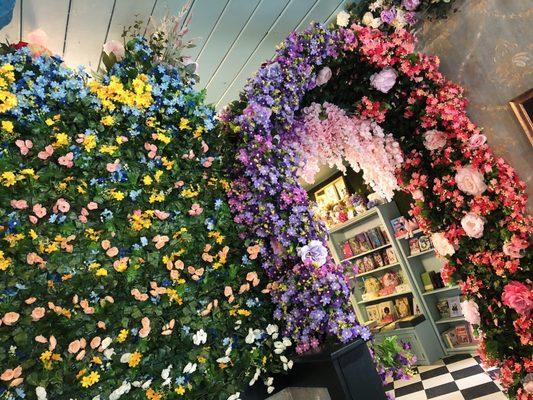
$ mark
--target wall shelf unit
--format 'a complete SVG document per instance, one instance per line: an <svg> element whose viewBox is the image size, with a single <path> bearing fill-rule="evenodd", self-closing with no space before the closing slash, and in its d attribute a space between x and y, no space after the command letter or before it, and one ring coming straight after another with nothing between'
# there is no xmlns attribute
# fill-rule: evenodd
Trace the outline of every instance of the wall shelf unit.
<svg viewBox="0 0 533 400"><path fill-rule="evenodd" d="M390 328L398 325L389 325L374 333L375 340L380 341L389 336L395 335L401 340L410 342L420 364L429 364L444 356L444 347L430 318L429 313L425 308L425 304L409 270L409 265L401 250L400 246L394 235L390 220L400 216L395 203L389 203L372 208L368 211L330 229L328 243L336 263L343 265L351 287L351 294L350 299L360 323L369 323L367 308L404 298L408 299L412 313L414 301L418 306L425 318L420 318L414 326ZM394 292L371 298L364 293L364 284L366 280L374 278L379 279L388 271L393 271L402 278L403 283L396 287ZM345 242L353 237L375 229L379 227L384 243L375 243L374 248L344 257L343 248ZM394 252L396 259L386 264L358 273L353 269L353 265L361 262L361 259L386 251Z"/></svg>

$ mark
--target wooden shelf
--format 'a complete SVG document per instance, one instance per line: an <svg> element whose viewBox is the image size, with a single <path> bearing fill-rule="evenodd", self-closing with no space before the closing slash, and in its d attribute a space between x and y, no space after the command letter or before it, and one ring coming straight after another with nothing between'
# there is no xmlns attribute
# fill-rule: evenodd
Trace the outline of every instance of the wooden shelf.
<svg viewBox="0 0 533 400"><path fill-rule="evenodd" d="M371 274L388 269L393 267L400 266L400 263L398 262L391 264L380 267L373 270L361 273L356 275L352 275L353 278L357 278Z"/></svg>
<svg viewBox="0 0 533 400"><path fill-rule="evenodd" d="M434 322L437 324L445 324L450 323L466 321L464 316L459 316L461 317L454 317L442 318Z"/></svg>
<svg viewBox="0 0 533 400"><path fill-rule="evenodd" d="M449 286L442 288L437 289L421 293L424 296L440 293L448 291L455 290L459 289L459 286L455 285L453 286Z"/></svg>
<svg viewBox="0 0 533 400"><path fill-rule="evenodd" d="M377 297L373 299L368 300L358 301L357 304L365 304L374 302L381 301L386 299L395 297L408 294L410 294L413 292L410 290L408 291L400 292L391 294L391 295Z"/></svg>
<svg viewBox="0 0 533 400"><path fill-rule="evenodd" d="M349 261L354 259L359 258L372 253L388 247L392 246L391 242L381 246L356 255L342 260L340 261L343 262Z"/></svg>
<svg viewBox="0 0 533 400"><path fill-rule="evenodd" d="M413 231L409 234L405 234L395 238L398 240L402 240L408 238L410 238L414 236L419 233L423 232L422 229L419 228Z"/></svg>
<svg viewBox="0 0 533 400"><path fill-rule="evenodd" d="M377 207L374 207L364 213L356 215L356 216L345 222L340 224L337 224L328 229L330 234L331 234L347 228L354 224L372 216L377 215Z"/></svg>
<svg viewBox="0 0 533 400"><path fill-rule="evenodd" d="M434 248L433 248L426 250L422 252L417 253L407 256L408 260L409 259L421 256L426 254L433 253L434 253Z"/></svg>

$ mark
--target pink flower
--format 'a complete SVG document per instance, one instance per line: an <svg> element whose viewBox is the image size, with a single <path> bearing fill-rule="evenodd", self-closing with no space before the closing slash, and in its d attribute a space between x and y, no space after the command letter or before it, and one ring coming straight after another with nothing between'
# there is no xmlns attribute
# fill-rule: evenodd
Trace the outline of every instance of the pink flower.
<svg viewBox="0 0 533 400"><path fill-rule="evenodd" d="M166 220L169 216L170 214L167 212L158 210L154 210L154 215L160 220Z"/></svg>
<svg viewBox="0 0 533 400"><path fill-rule="evenodd" d="M28 205L26 200L17 200L13 199L10 203L13 208L18 209L25 209L29 206Z"/></svg>
<svg viewBox="0 0 533 400"><path fill-rule="evenodd" d="M477 303L472 300L466 300L461 303L462 312L467 322L474 325L480 325L480 319L479 308L477 304Z"/></svg>
<svg viewBox="0 0 533 400"><path fill-rule="evenodd" d="M451 244L442 232L438 232L440 233L435 233L431 236L431 240L439 256L452 256L455 252L454 246Z"/></svg>
<svg viewBox="0 0 533 400"><path fill-rule="evenodd" d="M39 203L38 203L34 205L32 209L35 214L38 218L43 218L46 214L47 212L45 207L44 207Z"/></svg>
<svg viewBox="0 0 533 400"><path fill-rule="evenodd" d="M503 246L503 253L512 258L520 258L524 257L522 250L528 249L528 242L519 238L520 237L516 236L516 235L512 237L510 242L506 242Z"/></svg>
<svg viewBox="0 0 533 400"><path fill-rule="evenodd" d="M54 152L54 148L50 145L47 145L44 150L39 152L38 154L38 158L45 160L51 156Z"/></svg>
<svg viewBox="0 0 533 400"><path fill-rule="evenodd" d="M20 139L15 141L16 146L19 147L20 152L22 155L26 155L33 146L33 142L30 140L20 140Z"/></svg>
<svg viewBox="0 0 533 400"><path fill-rule="evenodd" d="M114 40L111 40L103 45L103 50L108 56L112 54L114 54L117 60L118 61L119 61L124 58L125 54L125 49L123 45L123 44L118 41Z"/></svg>
<svg viewBox="0 0 533 400"><path fill-rule="evenodd" d="M467 213L461 220L461 225L465 231L468 236L472 238L480 238L483 236L484 226L484 220L479 216L473 213Z"/></svg>
<svg viewBox="0 0 533 400"><path fill-rule="evenodd" d="M520 282L516 281L512 281L504 287L502 296L502 300L504 304L512 308L520 314L523 315L529 315L533 308L533 291L530 287Z"/></svg>
<svg viewBox="0 0 533 400"><path fill-rule="evenodd" d="M5 314L1 320L4 324L9 326L15 324L19 319L20 315L16 312L9 312Z"/></svg>
<svg viewBox="0 0 533 400"><path fill-rule="evenodd" d="M115 172L120 169L120 161L121 160L117 159L113 162L115 163L107 163L106 168L107 171L111 173Z"/></svg>
<svg viewBox="0 0 533 400"><path fill-rule="evenodd" d="M528 373L524 379L523 387L525 391L529 394L533 394L533 373Z"/></svg>
<svg viewBox="0 0 533 400"><path fill-rule="evenodd" d="M80 349L81 348L81 344L79 340L75 340L71 342L68 347L68 352L72 354L76 354Z"/></svg>
<svg viewBox="0 0 533 400"><path fill-rule="evenodd" d="M447 137L445 133L437 130L429 130L424 133L424 145L429 151L436 150L445 146Z"/></svg>
<svg viewBox="0 0 533 400"><path fill-rule="evenodd" d="M373 87L379 91L386 93L394 86L397 78L397 72L393 68L387 67L382 70L381 72L373 74L370 78L370 82Z"/></svg>
<svg viewBox="0 0 533 400"><path fill-rule="evenodd" d="M98 203L94 202L90 202L87 204L87 208L90 210L96 210L98 207Z"/></svg>
<svg viewBox="0 0 533 400"><path fill-rule="evenodd" d="M416 189L412 192L412 196L414 200L419 200L423 201L424 200L424 196L422 191L420 189Z"/></svg>
<svg viewBox="0 0 533 400"><path fill-rule="evenodd" d="M74 167L73 166L73 158L74 156L72 152L70 152L65 155L58 158L58 162L59 164L67 167L68 168Z"/></svg>
<svg viewBox="0 0 533 400"><path fill-rule="evenodd" d="M61 198L59 199L58 199L55 206L60 212L65 213L69 211L70 209L70 205L67 200L63 199L65 198Z"/></svg>
<svg viewBox="0 0 533 400"><path fill-rule="evenodd" d="M475 196L481 195L487 188L487 187L484 181L484 177L482 173L471 165L467 165L459 168L455 176L455 180L459 189L465 193Z"/></svg>
<svg viewBox="0 0 533 400"><path fill-rule="evenodd" d="M203 208L197 203L195 203L190 207L192 208L188 211L189 215L193 216L197 216L201 214L203 212Z"/></svg>
<svg viewBox="0 0 533 400"><path fill-rule="evenodd" d="M487 139L485 135L476 133L471 136L468 140L469 146L474 149L480 147L486 143Z"/></svg>
<svg viewBox="0 0 533 400"><path fill-rule="evenodd" d="M316 85L319 86L323 85L328 82L331 78L332 76L332 72L330 68L326 66L327 67L322 68L319 72L316 79Z"/></svg>

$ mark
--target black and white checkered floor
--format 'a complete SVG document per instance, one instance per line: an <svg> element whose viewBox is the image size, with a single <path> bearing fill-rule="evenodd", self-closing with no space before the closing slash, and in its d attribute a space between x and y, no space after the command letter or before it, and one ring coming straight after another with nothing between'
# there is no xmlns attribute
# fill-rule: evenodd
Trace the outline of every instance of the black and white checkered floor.
<svg viewBox="0 0 533 400"><path fill-rule="evenodd" d="M418 367L418 374L406 381L396 381L386 386L386 391L398 400L503 400L507 399L498 383L494 381L496 373L495 369L487 370L482 368L479 357L466 354L459 354L441 360L434 365Z"/></svg>

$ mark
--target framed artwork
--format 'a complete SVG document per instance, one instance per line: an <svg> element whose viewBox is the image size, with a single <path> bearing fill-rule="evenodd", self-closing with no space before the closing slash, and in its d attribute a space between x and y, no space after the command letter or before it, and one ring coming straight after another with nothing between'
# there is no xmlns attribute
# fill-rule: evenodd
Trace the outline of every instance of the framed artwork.
<svg viewBox="0 0 533 400"><path fill-rule="evenodd" d="M397 316L397 314L394 303L393 301L387 301L378 304L379 311L382 324L383 323L390 323L396 320Z"/></svg>
<svg viewBox="0 0 533 400"><path fill-rule="evenodd" d="M370 322L372 320L376 321L380 321L380 316L379 309L377 305L366 306L367 318Z"/></svg>
<svg viewBox="0 0 533 400"><path fill-rule="evenodd" d="M320 205L334 204L348 195L348 191L343 177L341 176L318 190L314 194L316 202Z"/></svg>
<svg viewBox="0 0 533 400"><path fill-rule="evenodd" d="M529 89L528 91L510 101L509 104L512 110L526 134L528 138L531 145L533 146L533 89Z"/></svg>

